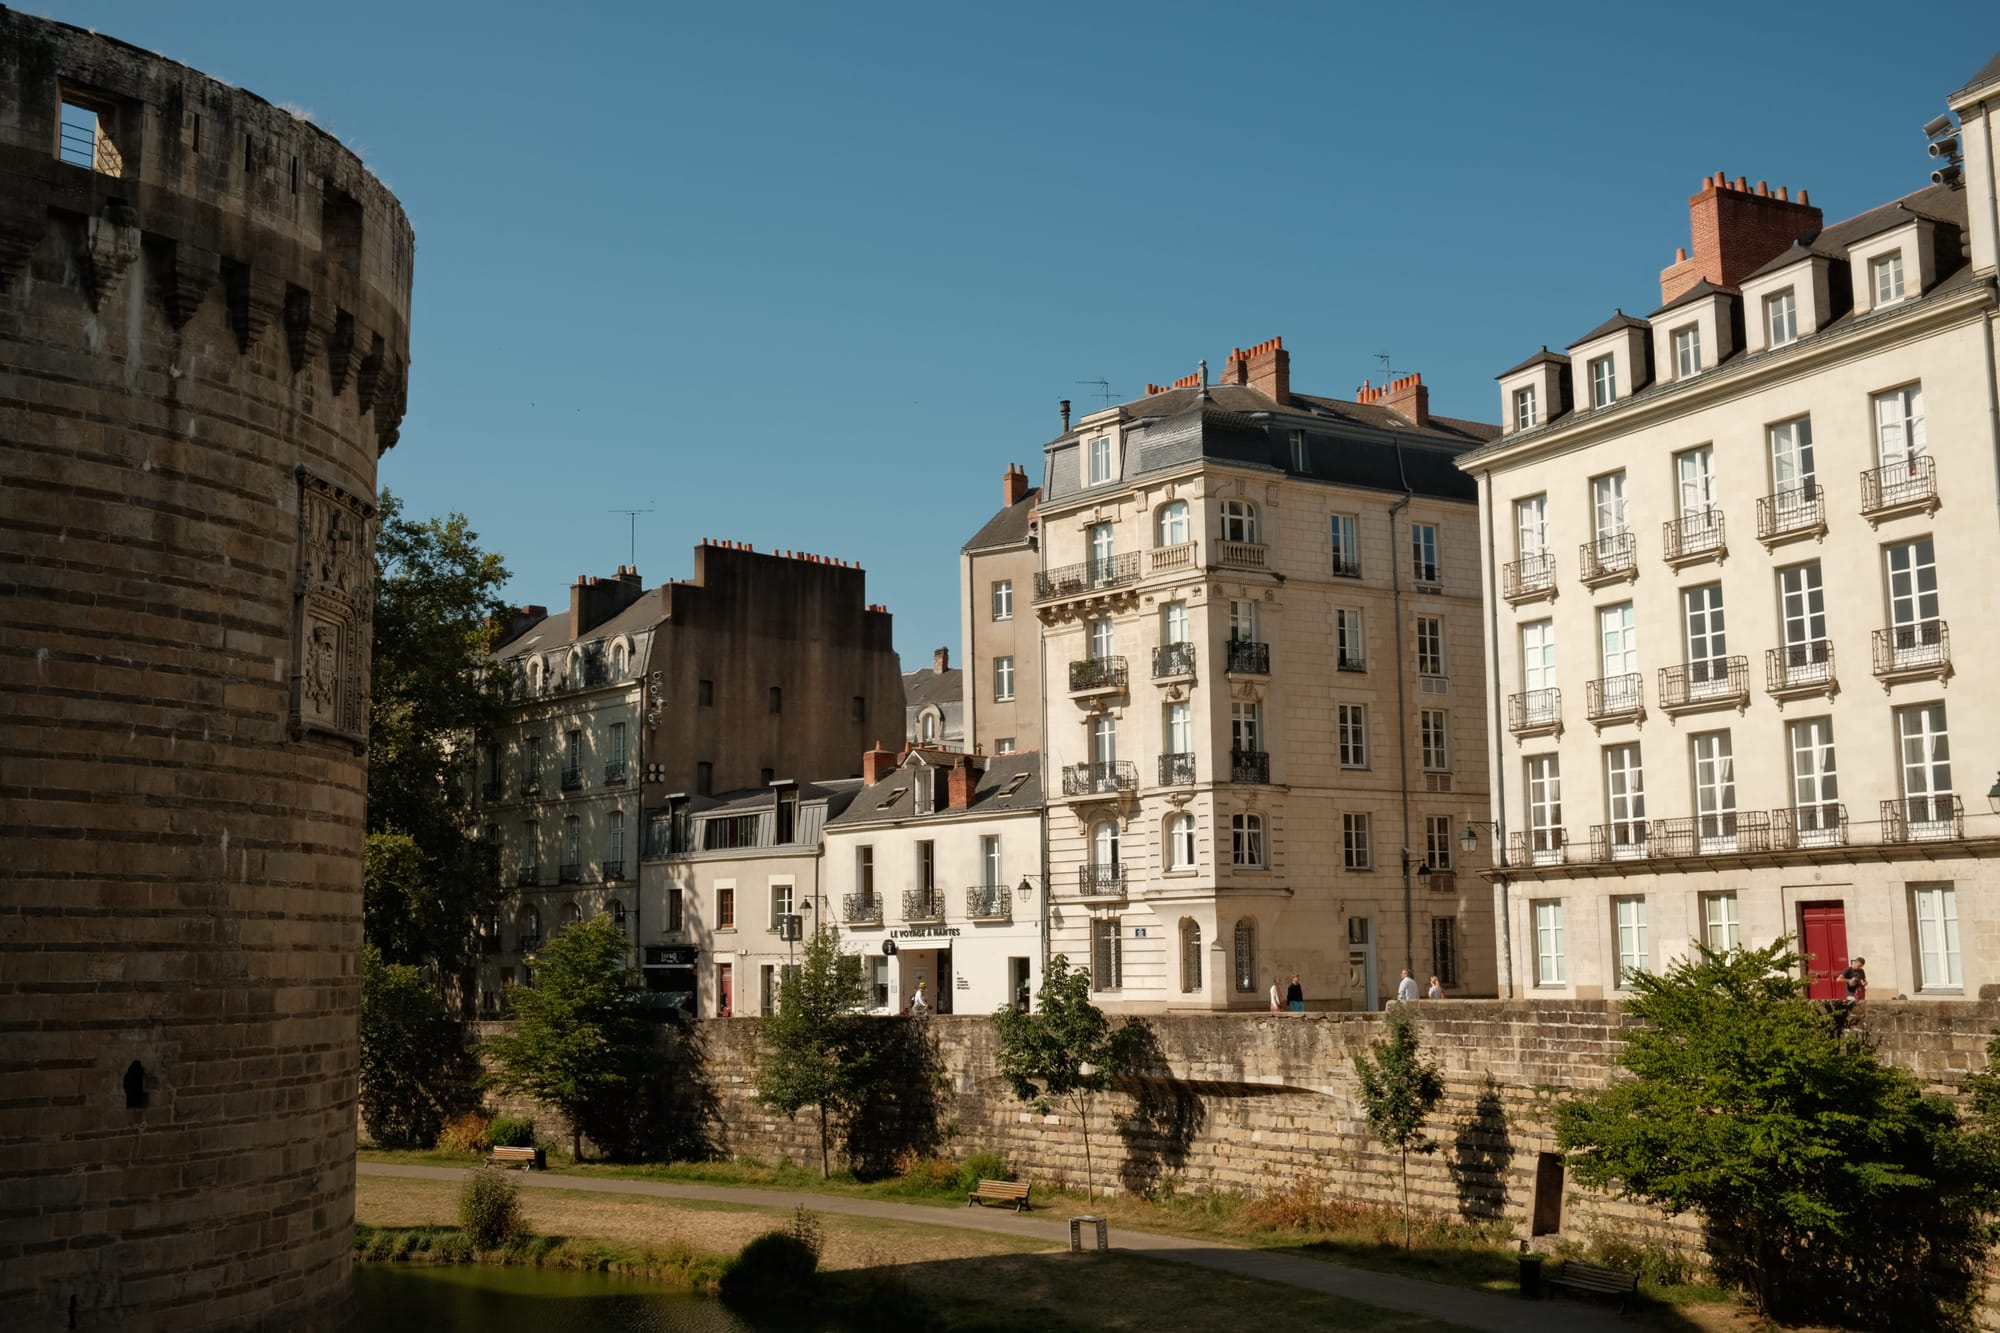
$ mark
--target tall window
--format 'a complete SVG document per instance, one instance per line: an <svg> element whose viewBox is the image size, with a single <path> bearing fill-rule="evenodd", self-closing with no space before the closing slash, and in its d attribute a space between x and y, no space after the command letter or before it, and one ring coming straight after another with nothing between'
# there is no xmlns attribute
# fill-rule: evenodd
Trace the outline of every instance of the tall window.
<svg viewBox="0 0 2000 1333"><path fill-rule="evenodd" d="M1107 482L1111 479L1112 465L1112 455L1111 440L1109 436L1098 436L1088 441L1088 484L1093 486Z"/></svg>
<svg viewBox="0 0 2000 1333"><path fill-rule="evenodd" d="M1673 332L1671 336L1677 376L1682 377L1692 376L1700 371L1702 365L1700 332L1699 325L1690 325Z"/></svg>
<svg viewBox="0 0 2000 1333"><path fill-rule="evenodd" d="M1088 546L1090 551L1091 579L1092 584L1102 584L1114 577L1114 545L1113 524L1106 522L1091 525L1087 531Z"/></svg>
<svg viewBox="0 0 2000 1333"><path fill-rule="evenodd" d="M1592 406L1600 408L1610 405L1616 400L1617 390L1614 358L1608 355L1589 361L1589 370L1592 392Z"/></svg>
<svg viewBox="0 0 2000 1333"><path fill-rule="evenodd" d="M1176 500L1161 506L1158 511L1156 530L1156 545L1160 547L1176 546L1189 541L1189 507L1185 501Z"/></svg>
<svg viewBox="0 0 2000 1333"><path fill-rule="evenodd" d="M1535 984L1543 986L1560 986L1565 982L1564 925L1563 903L1559 900L1538 900L1531 904L1535 937Z"/></svg>
<svg viewBox="0 0 2000 1333"><path fill-rule="evenodd" d="M1600 559L1615 554L1619 544L1617 540L1627 532L1625 472L1621 470L1592 479L1593 533Z"/></svg>
<svg viewBox="0 0 2000 1333"><path fill-rule="evenodd" d="M1646 817L1641 750L1638 742L1607 746L1604 753L1609 842L1612 856L1643 855L1646 841Z"/></svg>
<svg viewBox="0 0 2000 1333"><path fill-rule="evenodd" d="M1443 772L1450 770L1447 730L1447 711L1442 709L1422 709L1419 714L1420 726L1420 746L1424 771Z"/></svg>
<svg viewBox="0 0 2000 1333"><path fill-rule="evenodd" d="M1259 540L1257 516L1254 505L1240 498L1222 501L1220 508L1222 540L1245 543L1255 543Z"/></svg>
<svg viewBox="0 0 2000 1333"><path fill-rule="evenodd" d="M1012 618L1013 595L1013 585L1011 580L996 580L991 587L992 619L996 621L1008 620Z"/></svg>
<svg viewBox="0 0 2000 1333"><path fill-rule="evenodd" d="M1727 656L1724 609L1722 603L1722 584L1716 583L1683 590L1687 677L1690 696L1727 692L1728 685Z"/></svg>
<svg viewBox="0 0 2000 1333"><path fill-rule="evenodd" d="M1107 819L1098 822L1092 826L1091 841L1093 864L1108 869L1118 867L1120 863L1120 839L1119 826L1116 820Z"/></svg>
<svg viewBox="0 0 2000 1333"><path fill-rule="evenodd" d="M1235 642L1258 642L1258 628L1257 605L1253 600L1230 600L1229 607L1229 639Z"/></svg>
<svg viewBox="0 0 2000 1333"><path fill-rule="evenodd" d="M1184 812L1170 817L1166 824L1167 844L1167 863L1170 870L1191 870L1196 866L1195 825L1193 816Z"/></svg>
<svg viewBox="0 0 2000 1333"><path fill-rule="evenodd" d="M996 835L982 835L980 842L980 858L982 874L981 884L986 887L1004 886L1001 870L1000 838Z"/></svg>
<svg viewBox="0 0 2000 1333"><path fill-rule="evenodd" d="M1093 720L1090 731L1090 744L1092 760L1096 765L1109 766L1117 760L1116 719L1108 715L1101 715Z"/></svg>
<svg viewBox="0 0 2000 1333"><path fill-rule="evenodd" d="M1432 970L1443 987L1458 985L1458 957L1457 920L1451 917L1435 917L1432 921Z"/></svg>
<svg viewBox="0 0 2000 1333"><path fill-rule="evenodd" d="M1710 517L1715 509L1717 496L1712 446L1704 445L1675 454L1675 460L1681 518L1684 524L1696 524Z"/></svg>
<svg viewBox="0 0 2000 1333"><path fill-rule="evenodd" d="M1780 570L1778 575L1785 664L1788 672L1801 672L1826 660L1827 630L1820 563L1813 561Z"/></svg>
<svg viewBox="0 0 2000 1333"><path fill-rule="evenodd" d="M1192 734L1191 703L1187 700L1177 700L1164 705L1164 727L1165 753L1173 755L1184 755L1192 753Z"/></svg>
<svg viewBox="0 0 2000 1333"><path fill-rule="evenodd" d="M1695 735L1692 739L1698 846L1702 852L1733 851L1736 835L1736 797L1731 736L1726 730Z"/></svg>
<svg viewBox="0 0 2000 1333"><path fill-rule="evenodd" d="M1114 640L1114 625L1109 618L1091 621L1088 630L1088 638L1090 657L1099 662L1113 656Z"/></svg>
<svg viewBox="0 0 2000 1333"><path fill-rule="evenodd" d="M1411 524L1412 566L1414 579L1419 584L1435 584L1441 581L1438 551L1438 536L1436 524Z"/></svg>
<svg viewBox="0 0 2000 1333"><path fill-rule="evenodd" d="M1257 988L1255 960L1256 926L1253 920L1246 918L1238 921L1235 927L1233 943L1234 981L1235 990L1239 993L1254 993Z"/></svg>
<svg viewBox="0 0 2000 1333"><path fill-rule="evenodd" d="M1337 721L1339 762L1342 768L1363 769L1368 766L1367 721L1366 706L1361 704L1339 704L1337 710Z"/></svg>
<svg viewBox="0 0 2000 1333"><path fill-rule="evenodd" d="M1552 619L1544 619L1523 624L1520 628L1523 689L1531 694L1556 687L1555 662L1555 644Z"/></svg>
<svg viewBox="0 0 2000 1333"><path fill-rule="evenodd" d="M1774 348L1786 345L1796 340L1798 333L1796 302L1793 290L1789 288L1765 299L1764 309L1769 345Z"/></svg>
<svg viewBox="0 0 2000 1333"><path fill-rule="evenodd" d="M1537 860L1556 860L1560 858L1564 838L1562 820L1559 756L1552 754L1530 756L1525 762L1529 845L1532 857Z"/></svg>
<svg viewBox="0 0 2000 1333"><path fill-rule="evenodd" d="M1012 700L1015 696L1015 675L1014 660L1012 656L1003 656L995 658L994 667L994 697L997 702Z"/></svg>
<svg viewBox="0 0 2000 1333"><path fill-rule="evenodd" d="M1291 430L1289 434L1288 441L1291 470L1302 473L1309 471L1306 440L1304 432L1299 430Z"/></svg>
<svg viewBox="0 0 2000 1333"><path fill-rule="evenodd" d="M1365 669L1366 659L1365 628L1360 610L1342 608L1335 611L1337 666L1340 670L1357 671Z"/></svg>
<svg viewBox="0 0 2000 1333"><path fill-rule="evenodd" d="M1261 705L1256 702L1246 702L1239 701L1231 704L1231 736L1232 750L1239 752L1260 752L1264 749L1261 731Z"/></svg>
<svg viewBox="0 0 2000 1333"><path fill-rule="evenodd" d="M1348 514L1333 514L1330 521L1330 539L1332 558L1332 571L1336 576L1358 577L1361 571L1357 516Z"/></svg>
<svg viewBox="0 0 2000 1333"><path fill-rule="evenodd" d="M1740 921L1737 895L1733 890L1705 894L1701 896L1704 942L1709 949L1720 953L1740 947Z"/></svg>
<svg viewBox="0 0 2000 1333"><path fill-rule="evenodd" d="M1544 554L1547 544L1547 495L1537 495L1514 501L1518 557L1525 561Z"/></svg>
<svg viewBox="0 0 2000 1333"><path fill-rule="evenodd" d="M863 903L873 903L875 899L875 869L872 845L861 845L856 847L856 886L858 894Z"/></svg>
<svg viewBox="0 0 2000 1333"><path fill-rule="evenodd" d="M538 736L529 736L524 739L525 748L524 763L524 794L532 794L538 791L542 777L542 738Z"/></svg>
<svg viewBox="0 0 2000 1333"><path fill-rule="evenodd" d="M1533 428L1539 421L1538 392L1533 385L1516 390L1513 395L1513 406L1517 431Z"/></svg>
<svg viewBox="0 0 2000 1333"><path fill-rule="evenodd" d="M1797 721L1787 725L1791 762L1793 817L1801 844L1811 845L1838 834L1839 799L1834 741L1830 717Z"/></svg>
<svg viewBox="0 0 2000 1333"><path fill-rule="evenodd" d="M719 886L716 890L716 921L718 929L734 929L736 924L735 893L733 886Z"/></svg>
<svg viewBox="0 0 2000 1333"><path fill-rule="evenodd" d="M566 733L564 771L566 776L581 773L581 744L582 734L580 730L571 730Z"/></svg>
<svg viewBox="0 0 2000 1333"><path fill-rule="evenodd" d="M622 868L625 852L625 838L624 815L622 811L614 809L607 814L607 860L618 864Z"/></svg>
<svg viewBox="0 0 2000 1333"><path fill-rule="evenodd" d="M1598 608L1603 704L1606 711L1620 713L1636 710L1639 704L1634 603L1627 601Z"/></svg>
<svg viewBox="0 0 2000 1333"><path fill-rule="evenodd" d="M1425 816L1425 864L1437 871L1449 870L1453 863L1452 818L1448 815Z"/></svg>
<svg viewBox="0 0 2000 1333"><path fill-rule="evenodd" d="M771 883L769 887L771 919L771 928L776 929L779 923L779 918L793 913L794 884L789 881Z"/></svg>
<svg viewBox="0 0 2000 1333"><path fill-rule="evenodd" d="M1945 704L1940 702L1898 709L1897 714L1901 775L1906 817L1911 823L1931 823L1949 818L1952 805L1952 780Z"/></svg>
<svg viewBox="0 0 2000 1333"><path fill-rule="evenodd" d="M1874 260L1871 265L1871 276L1875 305L1883 305L1901 300L1905 294L1904 269L1901 251L1897 251Z"/></svg>
<svg viewBox="0 0 2000 1333"><path fill-rule="evenodd" d="M1199 923L1191 918L1183 918L1180 925L1181 993L1196 993L1202 988L1201 933Z"/></svg>
<svg viewBox="0 0 2000 1333"><path fill-rule="evenodd" d="M1636 973L1649 969L1650 959L1648 950L1646 900L1643 896L1618 897L1613 900L1618 969L1617 986L1622 989L1629 987Z"/></svg>
<svg viewBox="0 0 2000 1333"><path fill-rule="evenodd" d="M1342 816L1343 860L1345 869L1352 871L1369 870L1372 866L1371 826L1369 813L1363 812L1344 812Z"/></svg>
<svg viewBox="0 0 2000 1333"><path fill-rule="evenodd" d="M1884 553L1888 585L1892 649L1898 666L1908 663L1920 664L1935 658L1942 638L1933 540L1927 537L1886 547Z"/></svg>
<svg viewBox="0 0 2000 1333"><path fill-rule="evenodd" d="M627 747L625 723L610 723L609 731L610 751L611 751L610 762L614 765L621 767L627 762Z"/></svg>
<svg viewBox="0 0 2000 1333"><path fill-rule="evenodd" d="M916 846L917 862L917 887L927 896L934 892L936 885L936 854L934 840L919 840Z"/></svg>
<svg viewBox="0 0 2000 1333"><path fill-rule="evenodd" d="M1115 918L1093 918L1092 923L1092 989L1100 991L1118 990L1122 984L1122 944L1120 919Z"/></svg>
<svg viewBox="0 0 2000 1333"><path fill-rule="evenodd" d="M1265 866L1264 825L1262 816L1254 813L1233 814L1231 821L1232 845L1232 862L1234 866L1256 868Z"/></svg>
<svg viewBox="0 0 2000 1333"><path fill-rule="evenodd" d="M1914 385L1877 395L1874 400L1879 461L1884 468L1905 464L1925 452L1926 440L1921 386Z"/></svg>
<svg viewBox="0 0 2000 1333"><path fill-rule="evenodd" d="M566 869L580 867L581 859L580 816L570 815L564 819L563 864Z"/></svg>
<svg viewBox="0 0 2000 1333"><path fill-rule="evenodd" d="M1177 600L1167 603L1162 609L1161 623L1163 644L1185 644L1189 642L1189 616L1186 602Z"/></svg>
<svg viewBox="0 0 2000 1333"><path fill-rule="evenodd" d="M1788 504L1794 508L1813 499L1816 495L1814 454L1810 417L1801 417L1772 426L1769 431L1773 486L1781 523Z"/></svg>
<svg viewBox="0 0 2000 1333"><path fill-rule="evenodd" d="M1962 985L1958 929L1954 886L1946 884L1912 886L1912 914L1917 924L1919 975L1920 990L1955 989Z"/></svg>
<svg viewBox="0 0 2000 1333"><path fill-rule="evenodd" d="M1420 675L1439 677L1446 676L1443 617L1418 615L1415 619L1415 644L1417 668Z"/></svg>
<svg viewBox="0 0 2000 1333"><path fill-rule="evenodd" d="M525 821L522 825L522 878L524 882L531 884L538 882L540 862L539 839L539 824L534 821Z"/></svg>

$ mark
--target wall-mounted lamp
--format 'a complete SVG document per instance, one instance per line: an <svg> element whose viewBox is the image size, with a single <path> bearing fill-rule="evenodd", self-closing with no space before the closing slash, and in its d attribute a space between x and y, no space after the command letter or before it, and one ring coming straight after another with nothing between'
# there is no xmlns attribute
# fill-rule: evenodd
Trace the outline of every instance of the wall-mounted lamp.
<svg viewBox="0 0 2000 1333"><path fill-rule="evenodd" d="M1033 888L1031 881L1035 877L1024 874L1016 888L1017 895L1025 902L1032 896Z"/></svg>
<svg viewBox="0 0 2000 1333"><path fill-rule="evenodd" d="M2000 814L2000 775L1997 775L1995 783L1989 790L1988 794L1989 808L1996 814Z"/></svg>
<svg viewBox="0 0 2000 1333"><path fill-rule="evenodd" d="M1497 842L1497 823L1493 821L1486 821L1467 819L1460 839L1460 847L1468 857L1477 851L1479 842L1477 830L1482 827L1493 832Z"/></svg>

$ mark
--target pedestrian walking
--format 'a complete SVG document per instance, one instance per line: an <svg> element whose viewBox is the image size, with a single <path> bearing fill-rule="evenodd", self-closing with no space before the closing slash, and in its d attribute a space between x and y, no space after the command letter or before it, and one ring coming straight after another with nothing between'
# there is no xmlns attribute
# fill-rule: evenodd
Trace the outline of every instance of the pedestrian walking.
<svg viewBox="0 0 2000 1333"><path fill-rule="evenodd" d="M1433 1000L1440 1000L1447 998L1438 976L1432 975L1430 980L1427 998Z"/></svg>
<svg viewBox="0 0 2000 1333"><path fill-rule="evenodd" d="M1283 1006L1279 979L1274 977L1269 989L1269 1007L1271 1012L1276 1013L1281 1012Z"/></svg>
<svg viewBox="0 0 2000 1333"><path fill-rule="evenodd" d="M910 1004L910 1013L914 1016L923 1016L927 1010L928 1006L925 994L924 983L919 982Z"/></svg>
<svg viewBox="0 0 2000 1333"><path fill-rule="evenodd" d="M1410 1002L1416 1001L1419 997L1419 987L1409 971L1406 967L1401 973L1396 995L1397 1001Z"/></svg>
<svg viewBox="0 0 2000 1333"><path fill-rule="evenodd" d="M1305 1007L1304 994L1299 975L1295 973L1291 978L1286 994L1286 1002L1291 1013L1298 1014L1303 1014Z"/></svg>

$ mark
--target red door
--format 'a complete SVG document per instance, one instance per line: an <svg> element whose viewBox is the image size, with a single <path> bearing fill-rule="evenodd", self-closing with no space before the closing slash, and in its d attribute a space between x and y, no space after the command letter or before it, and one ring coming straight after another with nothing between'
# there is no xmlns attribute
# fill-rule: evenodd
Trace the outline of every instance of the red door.
<svg viewBox="0 0 2000 1333"><path fill-rule="evenodd" d="M717 1017L728 1017L733 1015L733 966L729 964L720 964L717 968L718 992Z"/></svg>
<svg viewBox="0 0 2000 1333"><path fill-rule="evenodd" d="M1810 903L1801 905L1801 936L1810 998L1834 1000L1846 998L1846 987L1839 974L1848 966L1843 904L1838 903Z"/></svg>

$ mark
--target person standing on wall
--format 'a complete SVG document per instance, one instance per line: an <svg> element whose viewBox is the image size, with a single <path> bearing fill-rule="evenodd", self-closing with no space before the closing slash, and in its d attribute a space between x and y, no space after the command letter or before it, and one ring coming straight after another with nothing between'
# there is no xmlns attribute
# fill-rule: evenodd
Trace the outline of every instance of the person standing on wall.
<svg viewBox="0 0 2000 1333"><path fill-rule="evenodd" d="M1865 969L1865 958L1857 956L1851 959L1848 967L1841 972L1840 977L1845 984L1847 998L1850 1003L1865 1000L1867 981Z"/></svg>
<svg viewBox="0 0 2000 1333"><path fill-rule="evenodd" d="M1280 1013L1284 1007L1281 995L1280 981L1274 977L1269 989L1269 1005L1271 1013Z"/></svg>
<svg viewBox="0 0 2000 1333"><path fill-rule="evenodd" d="M1438 977L1434 974L1430 979L1427 998L1431 1000L1441 1000L1446 998L1445 992Z"/></svg>
<svg viewBox="0 0 2000 1333"><path fill-rule="evenodd" d="M1419 988L1409 970L1405 967L1402 971L1395 998L1400 1002L1415 1002L1419 997Z"/></svg>
<svg viewBox="0 0 2000 1333"><path fill-rule="evenodd" d="M1293 1014L1303 1014L1305 1007L1304 995L1299 975L1295 973L1291 978L1286 994L1287 1007Z"/></svg>

